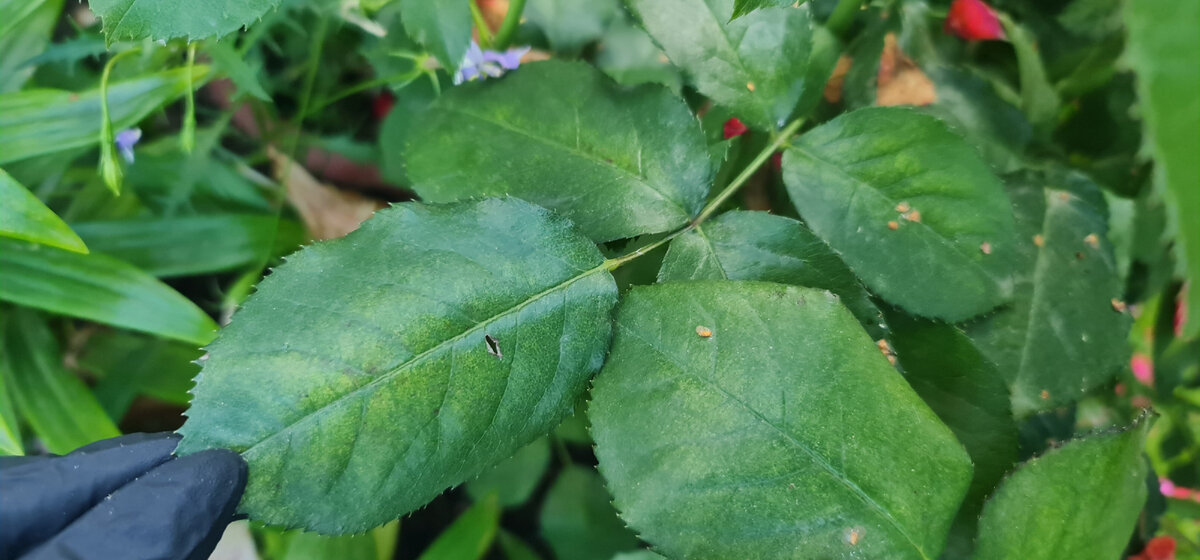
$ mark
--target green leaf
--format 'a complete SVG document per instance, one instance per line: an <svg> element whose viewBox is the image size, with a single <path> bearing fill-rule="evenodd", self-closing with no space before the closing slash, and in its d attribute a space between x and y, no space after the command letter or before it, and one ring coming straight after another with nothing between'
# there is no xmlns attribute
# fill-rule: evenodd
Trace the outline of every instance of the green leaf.
<svg viewBox="0 0 1200 560"><path fill-rule="evenodd" d="M53 211L48 208L34 195L2 169L0 169L0 198L6 202L0 207L0 236L15 238L81 253L87 253L88 249L83 242Z"/></svg>
<svg viewBox="0 0 1200 560"><path fill-rule="evenodd" d="M387 157L382 158L381 165L382 173L387 180L403 185L410 185L407 169L407 147L410 132L417 117L426 110L438 96L429 80L419 79L396 94L395 104L382 123L379 135L379 148Z"/></svg>
<svg viewBox="0 0 1200 560"><path fill-rule="evenodd" d="M734 11L731 19L735 19L756 10L769 7L789 7L797 3L795 0L734 0Z"/></svg>
<svg viewBox="0 0 1200 560"><path fill-rule="evenodd" d="M661 553L674 558L811 558L854 556L866 558L936 558L972 476L969 458L952 434L888 363L851 314L830 294L812 289L757 282L703 281L634 288L624 299L617 316L615 338L607 363L595 381L589 412L599 465L624 519ZM712 331L709 337L699 334L700 326Z"/></svg>
<svg viewBox="0 0 1200 560"><path fill-rule="evenodd" d="M194 275L225 271L264 260L271 246L294 248L305 237L303 227L295 221L278 219L272 216L240 214L218 214L161 218L95 222L75 224L74 229L93 250L127 262L154 276L165 277Z"/></svg>
<svg viewBox="0 0 1200 560"><path fill-rule="evenodd" d="M392 558L392 554L382 554L397 538L400 522L394 522L379 527L367 534L335 536L327 536L305 532L298 532L288 536L286 552L280 556L282 560L384 560Z"/></svg>
<svg viewBox="0 0 1200 560"><path fill-rule="evenodd" d="M670 64L666 56L654 43L644 30L622 21L611 25L603 37L595 59L596 66L619 84L632 86L649 83L658 83L664 85L677 95L682 85L682 80L677 69Z"/></svg>
<svg viewBox="0 0 1200 560"><path fill-rule="evenodd" d="M1032 137L1032 127L1018 108L1001 99L992 86L981 78L958 69L934 65L928 68L928 77L936 84L937 100L934 104L919 109L941 119L979 151L983 159L999 172L1012 172L1025 167L1024 152Z"/></svg>
<svg viewBox="0 0 1200 560"><path fill-rule="evenodd" d="M220 446L240 452L251 467L242 509L257 520L332 534L360 531L387 522L426 503L447 488L469 479L552 429L567 413L603 360L610 334L610 309L615 305L616 287L598 250L560 217L517 199L491 199L443 205L403 204L381 211L345 238L316 244L295 254L265 280L208 351L179 449L182 454ZM492 354L487 336L498 344L500 357Z"/></svg>
<svg viewBox="0 0 1200 560"><path fill-rule="evenodd" d="M92 391L110 417L122 419L137 395L145 395L167 403L185 407L189 402L192 379L200 368L196 363L204 353L192 345L119 331L102 331L89 337L83 352L78 358L79 367L101 378Z"/></svg>
<svg viewBox="0 0 1200 560"><path fill-rule="evenodd" d="M469 2L474 0L400 0L401 19L405 30L409 36L431 52L445 69L452 74L457 71L467 51L472 35L472 22Z"/></svg>
<svg viewBox="0 0 1200 560"><path fill-rule="evenodd" d="M1135 426L1124 431L1076 440L1025 463L1003 483L986 505L982 514L975 560L1099 560L1120 558L1132 534L1147 493L1145 480L1147 468L1142 456L1143 443L1151 422L1144 418Z"/></svg>
<svg viewBox="0 0 1200 560"><path fill-rule="evenodd" d="M638 540L624 525L617 515L603 481L594 469L572 465L563 469L547 493L540 515L542 535L557 558L577 560L609 560L614 554L638 548Z"/></svg>
<svg viewBox="0 0 1200 560"><path fill-rule="evenodd" d="M798 221L761 212L745 211L731 211L717 216L672 241L658 276L659 282L705 279L756 280L776 282L825 289L837 294L862 323L878 326L882 319L879 311L871 301L869 295L849 269L831 249Z"/></svg>
<svg viewBox="0 0 1200 560"><path fill-rule="evenodd" d="M237 86L238 90L268 103L272 101L271 97L265 90L259 80L258 74L261 69L252 68L244 58L234 48L231 42L209 41L204 48L204 52L210 56L216 70L227 76Z"/></svg>
<svg viewBox="0 0 1200 560"><path fill-rule="evenodd" d="M35 312L17 307L10 312L5 325L3 344L4 351L0 358L0 367L17 406L30 427L51 453L64 454L92 442L121 435L119 431L97 402L83 382L63 367L58 344L45 322Z"/></svg>
<svg viewBox="0 0 1200 560"><path fill-rule="evenodd" d="M418 560L477 560L483 557L490 547L499 527L500 507L497 499L494 495L478 502L456 519L420 556Z"/></svg>
<svg viewBox="0 0 1200 560"><path fill-rule="evenodd" d="M1015 23L1006 15L1001 14L1000 18L1016 54L1020 81L1022 110L1036 127L1049 129L1055 126L1059 111L1060 100L1056 91L1050 83L1038 48L1036 37L1022 25Z"/></svg>
<svg viewBox="0 0 1200 560"><path fill-rule="evenodd" d="M1129 316L1113 309L1122 290L1107 232L1106 215L1095 206L1104 202L1098 188L1082 175L1028 173L1009 177L1009 192L1016 215L1018 236L1015 270L1015 297L1012 304L968 326L968 333L1008 379L1013 395L1013 412L1020 416L1079 400L1083 393L1111 379L1128 354L1126 339L1130 323Z"/></svg>
<svg viewBox="0 0 1200 560"><path fill-rule="evenodd" d="M784 150L783 178L796 208L812 230L827 242L875 294L917 315L958 322L987 311L1011 298L1011 282L1007 277L1015 247L1013 219L1000 182L972 148L935 118L903 108L869 108L847 113L802 135Z"/></svg>
<svg viewBox="0 0 1200 560"><path fill-rule="evenodd" d="M701 127L683 101L654 85L624 92L597 71L582 63L547 61L523 67L502 80L464 84L442 95L417 122L407 154L409 176L422 199L434 202L510 194L562 213L596 242L671 230L688 222L701 209L712 177Z"/></svg>
<svg viewBox="0 0 1200 560"><path fill-rule="evenodd" d="M772 129L782 126L802 95L812 43L812 24L808 8L763 8L732 21L734 0L627 0L653 39L659 44L674 63L682 69L697 89L717 103L726 106L748 125L763 129Z"/></svg>
<svg viewBox="0 0 1200 560"><path fill-rule="evenodd" d="M100 135L101 117L99 92L95 89L79 93L47 89L34 89L0 95L0 165L37 156L96 144ZM185 69L175 69L110 84L108 88L110 115L115 130L132 127L145 117L186 92L188 82ZM200 82L208 73L208 67L198 65L193 68L193 81Z"/></svg>
<svg viewBox="0 0 1200 560"><path fill-rule="evenodd" d="M515 536L501 528L497 536L497 540L500 548L503 551L505 560L541 560L540 556L527 544Z"/></svg>
<svg viewBox="0 0 1200 560"><path fill-rule="evenodd" d="M23 441L18 418L11 394L12 393L10 375L7 371L7 366L2 366L3 358L0 358L0 455L24 455ZM0 321L0 329L4 328Z"/></svg>
<svg viewBox="0 0 1200 560"><path fill-rule="evenodd" d="M181 37L192 41L228 35L259 21L267 12L280 4L280 0L239 0L234 2L217 0L154 0L150 2L135 0L91 0L89 7L101 19L106 40L110 44L123 39L136 40L150 39L162 42Z"/></svg>
<svg viewBox="0 0 1200 560"><path fill-rule="evenodd" d="M1196 214L1200 203L1200 160L1196 156L1200 149L1200 89L1200 34L1196 33L1195 22L1200 21L1200 3L1165 0L1140 0L1125 3L1125 18L1129 31L1128 62L1137 74L1137 90L1150 148L1157 165L1155 180L1163 185L1173 203L1171 210L1179 229L1176 239L1180 249L1176 251L1184 265L1188 281L1186 299L1190 314L1184 329L1186 336L1193 338L1200 336L1200 221Z"/></svg>
<svg viewBox="0 0 1200 560"><path fill-rule="evenodd" d="M213 320L193 303L170 287L124 262L99 254L84 255L0 238L0 270L5 270L6 280L0 283L0 299L57 313L200 345L210 341L218 327Z"/></svg>
<svg viewBox="0 0 1200 560"><path fill-rule="evenodd" d="M476 479L467 483L465 487L467 494L476 501L480 501L494 493L502 507L518 506L526 502L538 485L550 462L550 446L548 438L543 437L520 449L512 456L480 474Z"/></svg>
<svg viewBox="0 0 1200 560"><path fill-rule="evenodd" d="M584 46L601 37L612 21L621 19L622 9L620 0L529 0L526 5L524 15L528 21L542 30L553 50L561 52L576 52Z"/></svg>
<svg viewBox="0 0 1200 560"><path fill-rule="evenodd" d="M52 34L62 12L64 0L29 0L25 1L6 1L0 4L0 53L5 53L0 59L0 94L19 90L33 74L36 68L26 62L41 54L49 47Z"/></svg>

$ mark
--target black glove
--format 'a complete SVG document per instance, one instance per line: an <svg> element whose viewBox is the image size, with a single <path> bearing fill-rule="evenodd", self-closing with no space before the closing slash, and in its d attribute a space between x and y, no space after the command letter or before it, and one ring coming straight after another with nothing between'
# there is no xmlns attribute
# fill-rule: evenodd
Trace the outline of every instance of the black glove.
<svg viewBox="0 0 1200 560"><path fill-rule="evenodd" d="M89 444L65 456L0 457L0 559L136 559L207 559L234 514L246 483L246 465L238 454L225 450L210 450L179 458L171 456L180 438L172 433L134 434Z"/></svg>

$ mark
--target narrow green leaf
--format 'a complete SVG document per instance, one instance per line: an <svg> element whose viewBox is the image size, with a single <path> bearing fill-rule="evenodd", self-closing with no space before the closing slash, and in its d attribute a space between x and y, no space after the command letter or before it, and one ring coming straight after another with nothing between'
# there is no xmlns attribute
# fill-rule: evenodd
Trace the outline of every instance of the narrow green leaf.
<svg viewBox="0 0 1200 560"><path fill-rule="evenodd" d="M204 51L212 60L215 70L227 76L239 90L263 101L272 102L271 98L259 81L258 70L251 67L243 57L233 47L232 42L210 41L204 46Z"/></svg>
<svg viewBox="0 0 1200 560"><path fill-rule="evenodd" d="M123 39L136 40L150 39L162 42L181 37L193 41L215 36L224 36L249 26L258 21L269 11L280 4L280 0L239 0L234 2L217 0L155 0L151 2L142 2L138 0L91 0L89 7L101 19L103 31L109 44Z"/></svg>
<svg viewBox="0 0 1200 560"><path fill-rule="evenodd" d="M659 282L705 279L754 280L784 283L830 290L841 298L844 304L865 324L877 326L883 321L880 312L870 300L870 296L842 260L822 241L797 220L761 212L731 211L720 215L673 240L658 275Z"/></svg>
<svg viewBox="0 0 1200 560"><path fill-rule="evenodd" d="M598 250L560 217L517 199L491 199L444 205L403 204L381 211L346 238L317 244L295 254L265 280L209 350L182 433L181 454L220 446L241 452L251 468L242 508L255 519L332 534L361 531L396 518L426 503L447 488L467 480L547 432L567 415L606 353L617 290Z"/></svg>
<svg viewBox="0 0 1200 560"><path fill-rule="evenodd" d="M457 71L466 53L471 40L472 30L472 23L469 0L400 0L401 16L404 28L408 35L431 52L446 70L452 74Z"/></svg>
<svg viewBox="0 0 1200 560"><path fill-rule="evenodd" d="M293 247L304 238L303 227L295 221L279 220L271 216L240 214L217 214L151 219L141 219L82 223L72 226L93 250L127 262L154 276L163 277L194 275L225 271L264 260L271 247Z"/></svg>
<svg viewBox="0 0 1200 560"><path fill-rule="evenodd" d="M33 74L36 68L26 62L44 52L50 44L55 26L62 12L64 0L37 0L15 1L8 0L0 3L0 53L4 53L0 60L0 94L19 90Z"/></svg>
<svg viewBox="0 0 1200 560"><path fill-rule="evenodd" d="M796 0L734 0L734 11L731 19L735 19L756 10L769 7L790 7L797 3Z"/></svg>
<svg viewBox="0 0 1200 560"><path fill-rule="evenodd" d="M1186 336L1193 338L1200 336L1200 221L1196 215L1200 202L1200 142L1200 81L1200 37L1196 30L1196 22L1200 20L1200 3L1169 0L1140 0L1125 3L1124 17L1129 29L1129 47L1126 55L1130 66L1137 74L1137 90L1150 148L1157 165L1155 177L1172 199L1171 211L1179 229L1176 241L1181 248L1175 252L1183 262L1188 280L1186 299L1190 312L1184 328Z"/></svg>
<svg viewBox="0 0 1200 560"><path fill-rule="evenodd" d="M497 536L497 540L506 560L541 560L540 556L527 544L517 537L507 531L501 529Z"/></svg>
<svg viewBox="0 0 1200 560"><path fill-rule="evenodd" d="M619 0L528 0L524 13L529 22L542 30L553 50L568 53L576 52L587 44L600 38L611 23L622 17L622 7Z"/></svg>
<svg viewBox="0 0 1200 560"><path fill-rule="evenodd" d="M682 68L697 89L717 103L726 106L748 125L764 129L772 129L782 126L802 95L812 44L812 24L807 5L798 8L765 7L731 21L735 0L628 0L628 4L642 22L645 28L676 65Z"/></svg>
<svg viewBox="0 0 1200 560"><path fill-rule="evenodd" d="M200 345L210 341L218 327L215 322L192 302L168 286L124 262L99 254L84 255L0 238L0 270L4 270L5 278L0 284L0 299L27 306Z"/></svg>
<svg viewBox="0 0 1200 560"><path fill-rule="evenodd" d="M495 495L502 507L518 506L526 502L538 485L550 462L550 444L548 438L543 437L520 449L512 456L480 474L476 479L469 482L465 485L466 492L473 500L480 501L491 495Z"/></svg>
<svg viewBox="0 0 1200 560"><path fill-rule="evenodd" d="M869 108L847 113L804 134L785 149L782 174L792 201L810 229L827 242L875 294L917 315L952 321L963 320L990 310L1011 298L1011 280L1007 277L1016 247L1012 214L1000 182L972 148L935 118L902 108Z"/></svg>
<svg viewBox="0 0 1200 560"><path fill-rule="evenodd" d="M1094 436L1070 442L1024 464L1003 483L986 505L979 523L980 529L975 560L1115 560L1120 558L1132 534L1147 494L1145 479L1147 467L1142 457L1143 446L1151 421L1143 418L1133 427L1120 432Z"/></svg>
<svg viewBox="0 0 1200 560"><path fill-rule="evenodd" d="M0 207L0 236L15 238L81 253L87 253L88 249L82 240L51 210L43 204L40 200L2 169L0 169L0 200L5 201Z"/></svg>
<svg viewBox="0 0 1200 560"><path fill-rule="evenodd" d="M638 539L624 525L611 504L611 498L604 486L604 482L594 469L572 465L563 469L547 493L540 516L542 535L557 558L577 560L610 560L614 554L638 548Z"/></svg>
<svg viewBox="0 0 1200 560"><path fill-rule="evenodd" d="M12 399L11 381L7 366L1 365L4 359L0 358L0 455L24 455L23 441L16 409ZM0 319L0 329L4 329L3 323Z"/></svg>
<svg viewBox="0 0 1200 560"><path fill-rule="evenodd" d="M1051 129L1055 126L1061 102L1056 91L1050 83L1037 45L1037 39L1025 26L1015 23L1006 15L1001 15L1001 20L1016 54L1020 81L1022 110L1035 126L1044 129Z"/></svg>
<svg viewBox="0 0 1200 560"><path fill-rule="evenodd" d="M420 555L419 560L477 560L483 557L490 547L498 529L499 524L500 508L497 498L493 495L478 502L465 512L440 534L438 538Z"/></svg>
<svg viewBox="0 0 1200 560"><path fill-rule="evenodd" d="M1077 401L1083 393L1111 379L1128 354L1126 339L1131 319L1120 310L1121 285L1107 232L1106 216L1095 205L1104 203L1098 187L1080 174L1052 175L1031 172L1009 177L1009 192L1016 215L1018 236L1015 272L1015 298L1012 304L970 325L967 331L1011 385L1014 412L1019 416Z"/></svg>
<svg viewBox="0 0 1200 560"><path fill-rule="evenodd" d="M600 467L624 519L661 553L674 558L810 558L854 556L866 558L937 558L971 477L970 459L948 429L888 363L851 314L830 294L812 289L757 282L701 281L634 288L624 299L617 316L615 338L607 363L595 381L589 413Z"/></svg>
<svg viewBox="0 0 1200 560"><path fill-rule="evenodd" d="M81 368L101 378L92 392L111 418L122 419L135 398L140 395L145 395L167 403L183 406L189 404L192 379L200 369L196 362L204 353L193 345L119 331L104 331L90 336L78 362Z"/></svg>
<svg viewBox="0 0 1200 560"><path fill-rule="evenodd" d="M15 308L9 315L6 321L0 365L17 407L33 431L51 453L63 454L92 442L121 435L119 431L97 402L83 382L63 367L58 344L46 323L35 313L27 309Z"/></svg>
<svg viewBox="0 0 1200 560"><path fill-rule="evenodd" d="M702 207L712 177L701 127L683 102L660 87L650 86L629 91L620 90L594 68L580 63L548 61L525 66L501 80L461 85L441 96L416 123L407 155L409 177L422 199L434 202L510 194L553 209L573 220L592 240L603 241L671 230L688 222Z"/></svg>
<svg viewBox="0 0 1200 560"><path fill-rule="evenodd" d="M100 96L97 89L79 93L46 89L34 89L0 95L0 165L36 156L93 145L98 141L101 124ZM175 69L111 84L108 89L110 116L115 130L132 127L147 115L186 92L188 82L185 70ZM193 81L201 82L208 72L208 66L194 66Z"/></svg>

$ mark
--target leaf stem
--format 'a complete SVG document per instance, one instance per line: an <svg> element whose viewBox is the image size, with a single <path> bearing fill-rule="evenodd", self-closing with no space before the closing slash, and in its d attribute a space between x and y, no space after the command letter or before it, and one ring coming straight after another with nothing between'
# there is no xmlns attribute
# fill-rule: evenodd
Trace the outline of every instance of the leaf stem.
<svg viewBox="0 0 1200 560"><path fill-rule="evenodd" d="M863 0L840 0L825 23L825 27L835 35L841 35L853 20L854 16L859 10Z"/></svg>
<svg viewBox="0 0 1200 560"><path fill-rule="evenodd" d="M112 70L119 60L127 56L141 51L141 47L136 47L117 53L108 60L103 69L100 82L101 119L100 142L101 159L100 163L101 173L105 183L115 196L119 196L123 175L120 163L117 159L114 146L115 135L110 117L110 110L108 100L108 87Z"/></svg>
<svg viewBox="0 0 1200 560"><path fill-rule="evenodd" d="M484 49L488 49L492 48L493 42L491 33L483 14L475 0L469 0L470 9L473 20L478 34L480 46Z"/></svg>
<svg viewBox="0 0 1200 560"><path fill-rule="evenodd" d="M526 0L510 0L507 12L501 25L494 36L493 41L494 49L499 50L503 50L507 48L521 20Z"/></svg>
<svg viewBox="0 0 1200 560"><path fill-rule="evenodd" d="M609 271L613 270L654 250L686 232L694 229L710 217L757 172L760 167L786 142L791 138L804 122L804 118L797 118L777 133L769 144L761 150L749 164L710 202L700 212L687 226L675 231L661 239L639 248L622 256L606 260L601 266Z"/></svg>

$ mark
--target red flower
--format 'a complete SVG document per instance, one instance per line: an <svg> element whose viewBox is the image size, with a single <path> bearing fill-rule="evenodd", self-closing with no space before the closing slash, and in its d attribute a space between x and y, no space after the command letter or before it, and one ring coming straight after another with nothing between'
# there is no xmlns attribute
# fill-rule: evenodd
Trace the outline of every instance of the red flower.
<svg viewBox="0 0 1200 560"><path fill-rule="evenodd" d="M1130 560L1175 560L1176 541L1173 538L1165 536L1159 536L1151 539L1147 544L1144 550L1139 554L1130 558Z"/></svg>
<svg viewBox="0 0 1200 560"><path fill-rule="evenodd" d="M395 97L388 91L384 91L373 100L373 114L377 120L382 120L389 114L395 103Z"/></svg>
<svg viewBox="0 0 1200 560"><path fill-rule="evenodd" d="M747 128L738 118L734 117L729 119L724 123L723 132L725 139L730 139L741 135L747 132Z"/></svg>
<svg viewBox="0 0 1200 560"><path fill-rule="evenodd" d="M951 33L963 39L971 41L980 40L1004 40L1006 36L1002 25L993 9L981 0L954 0L949 10L944 27L945 33Z"/></svg>

